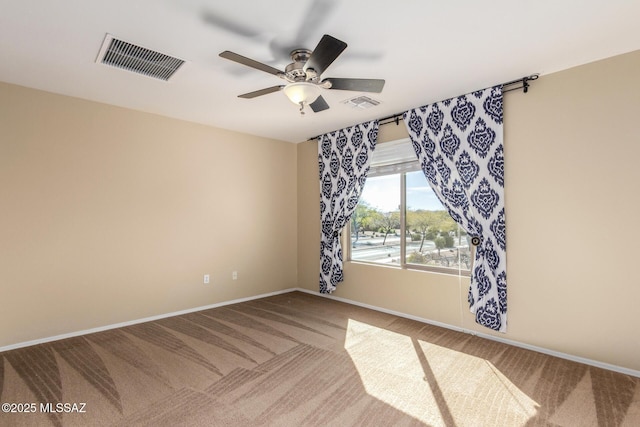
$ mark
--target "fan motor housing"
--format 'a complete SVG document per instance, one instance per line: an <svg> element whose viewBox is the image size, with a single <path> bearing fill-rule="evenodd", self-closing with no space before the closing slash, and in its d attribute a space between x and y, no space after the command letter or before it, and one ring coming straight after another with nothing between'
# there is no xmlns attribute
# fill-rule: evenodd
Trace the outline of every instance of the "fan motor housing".
<svg viewBox="0 0 640 427"><path fill-rule="evenodd" d="M314 70L310 69L304 70L304 67L312 52L307 49L297 49L292 51L290 55L293 62L285 67L285 75L286 79L292 82L305 81L311 81L315 82L317 79L317 75Z"/></svg>

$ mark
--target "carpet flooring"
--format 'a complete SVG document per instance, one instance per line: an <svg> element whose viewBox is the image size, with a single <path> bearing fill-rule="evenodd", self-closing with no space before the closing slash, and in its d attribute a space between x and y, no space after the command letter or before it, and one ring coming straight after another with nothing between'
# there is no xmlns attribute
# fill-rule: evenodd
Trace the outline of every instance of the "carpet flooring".
<svg viewBox="0 0 640 427"><path fill-rule="evenodd" d="M0 413L0 425L5 426L578 426L640 426L640 379L371 310L304 293L294 292L0 353L0 401L18 412Z"/></svg>

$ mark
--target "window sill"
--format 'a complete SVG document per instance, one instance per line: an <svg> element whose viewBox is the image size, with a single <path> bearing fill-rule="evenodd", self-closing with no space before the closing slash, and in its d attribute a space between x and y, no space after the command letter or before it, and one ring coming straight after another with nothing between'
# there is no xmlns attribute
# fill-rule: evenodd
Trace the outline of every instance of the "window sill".
<svg viewBox="0 0 640 427"><path fill-rule="evenodd" d="M412 271L455 276L470 277L470 270L454 270L443 267L430 267L410 264L402 266L401 265L389 264L376 263L364 261L353 260L349 260L345 263L367 266L400 270Z"/></svg>

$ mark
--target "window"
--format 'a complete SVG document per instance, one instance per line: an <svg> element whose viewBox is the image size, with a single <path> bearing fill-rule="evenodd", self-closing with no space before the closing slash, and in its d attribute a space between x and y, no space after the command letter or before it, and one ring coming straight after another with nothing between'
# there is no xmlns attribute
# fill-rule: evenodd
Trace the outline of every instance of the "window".
<svg viewBox="0 0 640 427"><path fill-rule="evenodd" d="M349 260L354 261L390 265L406 268L431 270L448 273L469 275L471 266L470 239L451 217L436 196L420 168L409 139L378 144L373 154L370 171L358 205L350 221Z"/></svg>

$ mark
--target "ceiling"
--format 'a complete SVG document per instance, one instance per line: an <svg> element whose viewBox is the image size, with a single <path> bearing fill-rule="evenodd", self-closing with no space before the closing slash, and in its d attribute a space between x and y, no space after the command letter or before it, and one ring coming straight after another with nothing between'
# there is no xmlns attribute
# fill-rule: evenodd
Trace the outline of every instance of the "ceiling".
<svg viewBox="0 0 640 427"><path fill-rule="evenodd" d="M640 48L640 1L628 0L448 1L404 0L393 2L378 0L280 0L276 1L240 0L121 0L99 1L77 0L0 0L0 81L285 141L300 142L320 134L376 118L388 116L422 105L536 73L547 74ZM239 99L237 95L284 83L275 76L218 57L226 49L282 70L290 61L287 52L294 48L314 48L324 33L346 42L349 46L324 73L322 77L381 78L387 81L382 93L368 94L381 104L369 109L354 108L342 102L364 93L338 90L322 90L331 109L301 116L297 107L279 92L252 99ZM95 62L106 33L141 46L187 60L168 83Z"/></svg>

